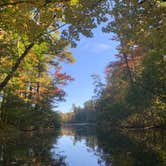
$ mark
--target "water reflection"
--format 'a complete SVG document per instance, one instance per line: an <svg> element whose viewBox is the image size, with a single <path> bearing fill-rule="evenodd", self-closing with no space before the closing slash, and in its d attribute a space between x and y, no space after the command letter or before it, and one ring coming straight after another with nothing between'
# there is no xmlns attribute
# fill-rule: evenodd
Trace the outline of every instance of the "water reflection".
<svg viewBox="0 0 166 166"><path fill-rule="evenodd" d="M101 158L100 153L98 153L97 139L95 129L94 127L86 126L74 126L76 127L69 126L71 127L66 127L62 128L61 133L62 136L59 138L57 142L54 146L54 151L55 156L58 154L63 154L66 156L65 160L68 166L99 166L97 165L103 166L105 165L105 161Z"/></svg>
<svg viewBox="0 0 166 166"><path fill-rule="evenodd" d="M132 131L128 132L126 131L121 132L113 131L112 133L108 135L107 133L100 132L100 134L98 134L98 146L103 150L105 154L112 154L109 156L103 156L104 159L109 166L110 162L113 166L165 166L166 164L166 135L165 131L135 131L137 132Z"/></svg>
<svg viewBox="0 0 166 166"><path fill-rule="evenodd" d="M97 130L93 127L87 126L69 126L71 127L66 127L62 129L61 133L62 137L58 140L55 146L56 151L59 153L65 154L66 157L65 162L70 166L76 166L74 165L83 166L166 166L166 131L156 131L152 130L146 131L116 131L104 132L101 130Z"/></svg>
<svg viewBox="0 0 166 166"><path fill-rule="evenodd" d="M22 166L53 166L51 165L58 166L63 165L65 166L64 160L64 156L57 156L57 158L53 158L51 151L53 144L56 143L59 133L54 131L46 131L43 133L44 132L22 133L16 136L10 135L5 135L5 136L1 134L0 143L0 166L9 166L13 165Z"/></svg>
<svg viewBox="0 0 166 166"><path fill-rule="evenodd" d="M67 126L58 131L47 131L40 133L35 132L27 134L23 133L14 137L10 136L5 138L4 136L0 138L0 166L9 166L13 165L28 166L166 166L166 131L136 131L138 132L116 131L104 132L96 129L92 126Z"/></svg>

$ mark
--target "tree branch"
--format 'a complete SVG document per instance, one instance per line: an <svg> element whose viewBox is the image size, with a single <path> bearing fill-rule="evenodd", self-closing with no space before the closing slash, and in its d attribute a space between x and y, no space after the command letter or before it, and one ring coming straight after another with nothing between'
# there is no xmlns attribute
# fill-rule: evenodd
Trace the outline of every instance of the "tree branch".
<svg viewBox="0 0 166 166"><path fill-rule="evenodd" d="M53 32L54 30L54 32L65 26L67 24L62 24L61 26L57 27L57 28L52 30L48 32L44 32L39 34L38 36L32 43L27 46L25 50L22 54L17 60L16 62L12 67L10 72L0 84L0 93L8 83L13 76L16 71L20 65L21 63L29 52L34 45L35 43L42 35Z"/></svg>
<svg viewBox="0 0 166 166"><path fill-rule="evenodd" d="M30 50L34 45L35 43L34 42L32 43L27 47L23 53L12 67L10 72L6 77L0 84L0 91L2 91L5 86L6 86L9 81L13 76L15 72L18 68L23 60Z"/></svg>
<svg viewBox="0 0 166 166"><path fill-rule="evenodd" d="M24 3L34 4L34 1L32 0L20 0L22 1L12 2L4 3L0 4L0 7L4 7L7 6L12 5L12 6Z"/></svg>
<svg viewBox="0 0 166 166"><path fill-rule="evenodd" d="M1 2L0 7L5 7L11 5L13 6L16 5L24 3L35 4L35 0L19 0L21 1L12 2L2 3ZM46 6L45 5L52 2L52 0L46 0L45 4L42 6ZM67 2L71 0L63 0L65 1L61 0L56 1L61 3L62 2Z"/></svg>

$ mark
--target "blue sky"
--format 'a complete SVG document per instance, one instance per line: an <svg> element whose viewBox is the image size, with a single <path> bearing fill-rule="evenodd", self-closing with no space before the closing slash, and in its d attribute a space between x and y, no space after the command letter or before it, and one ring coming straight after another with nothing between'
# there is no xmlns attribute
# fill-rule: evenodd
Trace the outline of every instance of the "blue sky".
<svg viewBox="0 0 166 166"><path fill-rule="evenodd" d="M82 36L81 39L76 48L73 48L70 50L74 56L76 60L77 61L73 64L63 64L63 71L66 72L74 78L75 80L69 83L65 88L66 94L67 92L66 101L59 104L58 110L65 112L71 111L72 104L78 105L82 106L85 101L92 98L93 94L94 87L93 85L93 81L91 77L92 74L99 74L104 81L104 74L105 66L111 61L115 60L115 55L117 52L116 48L118 44L116 41L112 41L111 39L113 36L112 34L108 34L102 33L100 27L98 27L93 31L94 33L94 37L92 38L87 38Z"/></svg>

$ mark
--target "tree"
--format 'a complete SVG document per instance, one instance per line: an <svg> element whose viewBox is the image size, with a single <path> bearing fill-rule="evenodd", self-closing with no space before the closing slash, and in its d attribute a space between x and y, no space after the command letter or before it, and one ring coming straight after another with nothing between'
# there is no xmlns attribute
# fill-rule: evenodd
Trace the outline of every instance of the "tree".
<svg viewBox="0 0 166 166"><path fill-rule="evenodd" d="M106 27L103 28L103 31L108 33L113 32L115 35L114 39L116 39L120 44L118 48L117 60L116 62L112 62L106 67L107 83L96 103L96 107L98 114L98 119L97 121L106 126L132 126L136 127L153 126L164 126L165 122L165 95L166 89L164 83L166 79L163 74L166 72L165 65L165 61L162 59L166 48L164 43L166 39L164 34L166 29L164 22L166 21L165 16L166 12L165 8L160 1L143 1L139 2L134 0L132 1L123 1L115 0L112 4L109 14L111 18Z"/></svg>
<svg viewBox="0 0 166 166"><path fill-rule="evenodd" d="M1 12L1 23L0 27L7 35L11 34L8 39L8 41L11 41L9 45L7 42L8 48L15 52L8 53L12 58L13 63L8 70L9 72L5 76L0 84L0 90L1 92L11 79L23 60L29 53L32 48L37 44L46 41L48 45L52 46L56 46L56 41L52 42L51 38L53 34L55 35L57 31L65 25L69 25L68 30L63 30L62 34L62 38L66 39L66 40L71 42L72 46L74 45L74 41L79 39L79 32L87 36L92 36L91 29L96 27L96 24L106 20L105 17L100 17L104 15L104 11L100 10L107 6L107 3L95 0L92 2L86 1L46 1L46 2L42 0L37 2L33 2L29 0L30 1L8 1L0 4ZM57 52L56 47L52 47L53 51L56 56ZM23 43L20 51L19 43ZM12 44L12 49L10 48ZM81 13L78 11L82 11ZM6 50L9 51L9 49Z"/></svg>

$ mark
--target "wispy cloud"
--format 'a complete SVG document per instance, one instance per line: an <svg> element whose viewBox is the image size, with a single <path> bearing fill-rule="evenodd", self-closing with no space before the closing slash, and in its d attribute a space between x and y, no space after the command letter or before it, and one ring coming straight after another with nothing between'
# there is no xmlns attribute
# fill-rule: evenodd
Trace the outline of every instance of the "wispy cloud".
<svg viewBox="0 0 166 166"><path fill-rule="evenodd" d="M109 44L106 43L96 42L91 43L93 42L89 43L85 43L81 45L83 46L80 46L80 47L81 50L85 50L89 52L97 54L95 53L101 53L106 51L112 48L111 47Z"/></svg>
<svg viewBox="0 0 166 166"><path fill-rule="evenodd" d="M105 51L109 49L110 49L110 45L103 43L97 43L94 48L98 51Z"/></svg>

